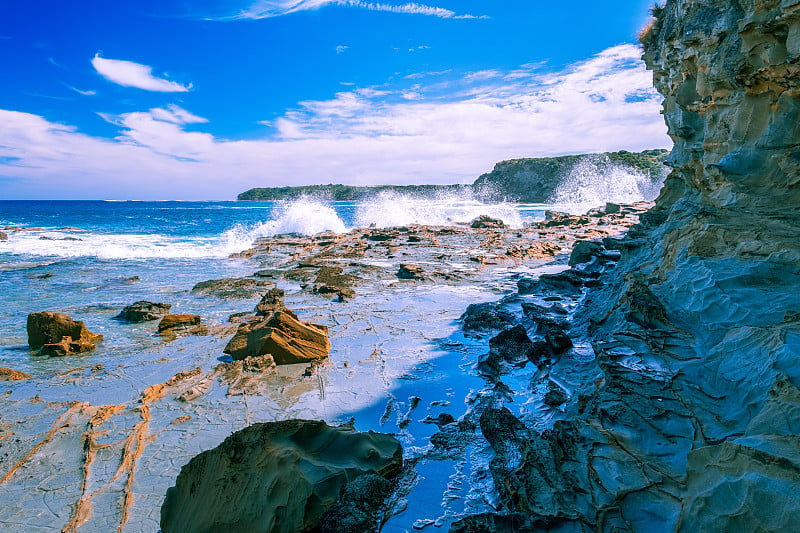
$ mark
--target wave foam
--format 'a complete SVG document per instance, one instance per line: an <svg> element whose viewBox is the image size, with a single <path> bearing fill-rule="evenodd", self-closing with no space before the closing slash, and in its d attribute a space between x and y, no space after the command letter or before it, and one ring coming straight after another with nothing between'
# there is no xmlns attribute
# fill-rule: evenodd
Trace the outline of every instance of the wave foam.
<svg viewBox="0 0 800 533"><path fill-rule="evenodd" d="M432 198L422 198L391 192L384 192L370 199L366 200L357 207L355 218L356 224L361 227L375 226L380 228L403 226L414 224L443 226L469 222L481 215L487 215L502 220L511 227L522 227L523 220L516 206L504 203L486 204L467 196L443 195Z"/></svg>
<svg viewBox="0 0 800 533"><path fill-rule="evenodd" d="M651 201L656 199L664 180L652 180L650 176L629 167L615 164L606 156L587 156L572 168L569 174L562 179L548 202L555 209L575 214L581 214L592 208L603 206L606 202L623 203L632 203L642 201Z"/></svg>

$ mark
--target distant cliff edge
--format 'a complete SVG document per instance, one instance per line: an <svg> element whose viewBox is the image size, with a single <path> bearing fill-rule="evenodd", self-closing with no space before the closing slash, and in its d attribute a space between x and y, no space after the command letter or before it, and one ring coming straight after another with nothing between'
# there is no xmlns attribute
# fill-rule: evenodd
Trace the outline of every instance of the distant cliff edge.
<svg viewBox="0 0 800 533"><path fill-rule="evenodd" d="M633 171L649 176L654 180L660 179L665 171L663 161L669 151L660 149L639 152L618 151L609 153L572 155L544 158L526 158L503 161L496 164L493 170L480 176L473 184L439 185L416 185L356 186L336 184L283 187L253 188L238 195L237 201L273 201L297 198L304 195L320 195L335 201L352 201L389 191L403 194L423 195L471 192L478 198L497 199L530 203L540 203L547 202L563 178L568 175L579 164L588 158L606 160L610 164L628 168Z"/></svg>

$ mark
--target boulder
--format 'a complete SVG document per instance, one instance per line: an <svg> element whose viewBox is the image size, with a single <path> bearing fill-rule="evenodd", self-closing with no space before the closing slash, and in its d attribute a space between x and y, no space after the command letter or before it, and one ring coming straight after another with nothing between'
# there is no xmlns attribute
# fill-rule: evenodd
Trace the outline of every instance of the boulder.
<svg viewBox="0 0 800 533"><path fill-rule="evenodd" d="M491 360L504 361L510 364L524 366L528 361L530 352L534 344L528 336L525 328L521 325L517 325L513 327L502 331L489 341L489 355Z"/></svg>
<svg viewBox="0 0 800 533"><path fill-rule="evenodd" d="M600 253L603 249L603 245L597 241L578 241L574 246L568 262L569 266L573 266L591 261L592 257Z"/></svg>
<svg viewBox="0 0 800 533"><path fill-rule="evenodd" d="M171 304L157 303L146 301L138 301L126 307L114 318L133 323L137 323L156 320L170 313Z"/></svg>
<svg viewBox="0 0 800 533"><path fill-rule="evenodd" d="M8 240L8 236L7 233L0 231L0 241L4 241Z"/></svg>
<svg viewBox="0 0 800 533"><path fill-rule="evenodd" d="M163 334L193 334L202 335L207 334L207 327L203 325L200 316L191 314L168 314L163 317L158 326L158 333Z"/></svg>
<svg viewBox="0 0 800 533"><path fill-rule="evenodd" d="M503 229L507 227L505 223L501 219L496 219L486 215L481 215L470 222L470 227L474 229Z"/></svg>
<svg viewBox="0 0 800 533"><path fill-rule="evenodd" d="M276 364L280 365L309 362L329 356L330 346L326 326L301 322L291 310L282 310L274 313L265 319L240 325L237 332L224 349L224 353L230 354L236 361L247 357L271 354Z"/></svg>
<svg viewBox="0 0 800 533"><path fill-rule="evenodd" d="M389 478L396 476L402 468L402 447L394 436L372 432L359 433L350 426L332 427L321 421L289 420L255 424L232 434L216 448L201 453L182 468L174 487L168 489L161 511L160 527L164 533L192 531L243 531L282 533L316 530L325 511L332 506L349 482L368 474ZM368 478L364 484L351 485L351 492L358 494L373 493L373 501L388 492L384 483L374 483Z"/></svg>
<svg viewBox="0 0 800 533"><path fill-rule="evenodd" d="M49 312L29 313L27 321L28 344L33 349L42 349L42 354L55 355L63 355L86 352L94 349L97 343L103 339L102 335L90 332L82 321L75 321L66 314Z"/></svg>
<svg viewBox="0 0 800 533"><path fill-rule="evenodd" d="M255 297L270 289L275 288L275 283L269 281L251 278L226 278L217 280L209 280L198 283L192 288L192 292L196 294L214 296L223 299L247 299Z"/></svg>
<svg viewBox="0 0 800 533"><path fill-rule="evenodd" d="M405 264L400 264L399 269L396 275L399 279L420 280L425 278L425 271L419 266L414 264L410 264L404 263Z"/></svg>

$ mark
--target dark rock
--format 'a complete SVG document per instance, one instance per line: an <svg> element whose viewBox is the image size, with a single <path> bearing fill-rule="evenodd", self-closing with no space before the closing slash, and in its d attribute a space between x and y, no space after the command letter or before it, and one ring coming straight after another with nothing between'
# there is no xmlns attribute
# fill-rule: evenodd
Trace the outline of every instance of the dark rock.
<svg viewBox="0 0 800 533"><path fill-rule="evenodd" d="M561 405L567 401L569 397L566 392L558 385L551 381L548 384L548 390L544 397L544 403L550 406L555 407Z"/></svg>
<svg viewBox="0 0 800 533"><path fill-rule="evenodd" d="M309 362L329 356L330 346L326 326L301 322L291 310L282 310L275 313L259 321L242 324L223 351L237 360L252 356L271 354L276 364L280 365Z"/></svg>
<svg viewBox="0 0 800 533"><path fill-rule="evenodd" d="M268 316L274 313L285 309L284 298L285 294L283 290L278 288L274 288L269 290L263 295L261 300L257 305L255 310L257 316Z"/></svg>
<svg viewBox="0 0 800 533"><path fill-rule="evenodd" d="M33 349L41 348L43 354L52 355L65 355L90 351L94 349L97 343L103 339L103 335L91 333L82 321L76 321L63 313L41 312L29 314L27 320L28 345Z"/></svg>
<svg viewBox="0 0 800 533"><path fill-rule="evenodd" d="M496 219L486 215L481 215L470 222L470 227L474 229L503 229L507 227L505 223L501 219Z"/></svg>
<svg viewBox="0 0 800 533"><path fill-rule="evenodd" d="M502 532L525 533L535 533L543 530L534 528L530 526L528 517L521 513L509 514L482 513L467 516L453 523L449 529L449 533L489 533Z"/></svg>
<svg viewBox="0 0 800 533"><path fill-rule="evenodd" d="M529 302L523 302L521 305L524 315L531 320L544 326L555 327L562 329L567 329L569 325L566 318L567 312L564 308L557 304L554 304L548 307Z"/></svg>
<svg viewBox="0 0 800 533"><path fill-rule="evenodd" d="M489 302L489 303L470 304L461 318L463 322L462 329L465 331L487 331L504 328L512 324L514 320L512 315L501 310L497 304Z"/></svg>
<svg viewBox="0 0 800 533"><path fill-rule="evenodd" d="M340 302L355 297L355 292L351 287L356 283L362 279L352 274L344 274L342 267L322 266L318 272L313 287L312 292L319 294L334 294L338 295Z"/></svg>
<svg viewBox="0 0 800 533"><path fill-rule="evenodd" d="M549 328L545 335L545 339L549 347L555 355L560 355L573 347L573 343L568 335L564 331L563 329L556 326Z"/></svg>
<svg viewBox="0 0 800 533"><path fill-rule="evenodd" d="M546 341L539 340L533 341L528 353L528 357L531 362L540 368L547 366L551 361L553 355L552 350Z"/></svg>
<svg viewBox="0 0 800 533"><path fill-rule="evenodd" d="M528 362L530 353L533 347L533 343L528 336L525 328L520 324L499 333L499 334L489 340L489 353L490 361L504 361L512 365L523 366Z"/></svg>
<svg viewBox="0 0 800 533"><path fill-rule="evenodd" d="M420 280L425 278L425 272L420 266L413 264L400 264L399 269L397 273L397 277L401 279Z"/></svg>
<svg viewBox="0 0 800 533"><path fill-rule="evenodd" d="M334 504L323 514L320 524L320 533L378 533L383 520L385 501L394 489L394 483L376 474L364 474L349 482Z"/></svg>
<svg viewBox="0 0 800 533"><path fill-rule="evenodd" d="M315 530L327 508L331 507L350 481L366 474L389 478L398 474L402 466L402 447L393 436L371 432L359 433L349 426L331 427L321 421L287 420L288 421L255 424L233 434L217 447L198 455L182 468L174 487L168 489L161 511L161 528L164 533L212 531L242 531L284 533ZM388 486L369 478L356 483L349 489L353 495L364 495L366 500L348 508L359 512L349 513L342 505L332 513L331 520L352 516L352 521L343 521L349 525L359 523L370 510L378 507Z"/></svg>
<svg viewBox="0 0 800 533"><path fill-rule="evenodd" d="M366 238L371 241L382 242L391 240L396 238L399 236L399 232L391 230L372 230L365 234Z"/></svg>
<svg viewBox="0 0 800 533"><path fill-rule="evenodd" d="M607 214L615 214L620 213L621 209L621 208L620 204L609 202L605 203L604 212Z"/></svg>
<svg viewBox="0 0 800 533"><path fill-rule="evenodd" d="M568 262L569 266L573 266L591 261L592 257L600 253L604 249L601 243L597 241L579 241L575 243Z"/></svg>
<svg viewBox="0 0 800 533"><path fill-rule="evenodd" d="M540 289L539 283L537 279L526 278L522 278L517 281L518 293L522 295L537 293Z"/></svg>
<svg viewBox="0 0 800 533"><path fill-rule="evenodd" d="M273 282L249 278L228 278L224 279L203 281L197 284L192 288L192 292L196 294L213 296L224 299L247 299L255 297L270 289L275 288L275 284Z"/></svg>
<svg viewBox="0 0 800 533"><path fill-rule="evenodd" d="M136 323L157 320L168 314L171 307L171 304L155 303L147 301L138 301L125 307L115 318L129 322Z"/></svg>

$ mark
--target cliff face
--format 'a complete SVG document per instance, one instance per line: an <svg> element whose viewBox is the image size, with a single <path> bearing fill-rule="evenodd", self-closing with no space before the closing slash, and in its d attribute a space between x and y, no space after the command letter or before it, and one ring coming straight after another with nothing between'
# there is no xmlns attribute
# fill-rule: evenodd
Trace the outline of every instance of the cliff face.
<svg viewBox="0 0 800 533"><path fill-rule="evenodd" d="M584 297L568 334L590 341L593 354L568 353L548 371L548 378L571 395L560 418L548 431L515 428L509 442L523 443L515 457L496 446L492 472L506 508L549 524L559 522L572 531L797 531L800 523L800 238L800 2L796 0L668 0L651 28L642 36L647 64L664 99L664 115L675 146L666 163L673 168L655 207L623 241L605 245L620 250L621 258ZM598 258L576 270L603 268Z"/></svg>

